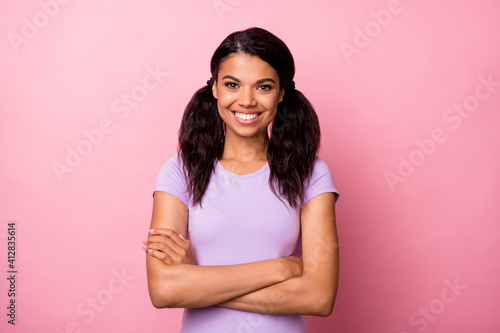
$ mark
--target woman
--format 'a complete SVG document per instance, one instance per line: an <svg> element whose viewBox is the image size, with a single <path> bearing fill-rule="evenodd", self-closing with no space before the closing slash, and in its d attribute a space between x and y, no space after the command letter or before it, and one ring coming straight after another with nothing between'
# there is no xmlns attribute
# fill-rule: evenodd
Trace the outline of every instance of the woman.
<svg viewBox="0 0 500 333"><path fill-rule="evenodd" d="M332 311L337 291L338 271L338 248L334 205L338 195L327 164L316 156L319 147L320 131L316 113L304 95L295 89L293 78L295 70L293 58L288 48L279 38L258 27L230 34L216 50L211 61L211 78L204 87L197 91L186 108L179 133L179 154L166 162L161 169L155 186L151 228L145 246L149 293L153 304L156 308L185 307L181 333L270 332L306 332L302 315L328 316Z"/></svg>

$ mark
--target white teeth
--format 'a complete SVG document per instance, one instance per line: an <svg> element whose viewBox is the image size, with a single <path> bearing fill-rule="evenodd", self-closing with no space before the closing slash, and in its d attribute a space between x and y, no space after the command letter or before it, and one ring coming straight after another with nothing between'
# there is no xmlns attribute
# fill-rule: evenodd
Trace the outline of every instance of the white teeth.
<svg viewBox="0 0 500 333"><path fill-rule="evenodd" d="M235 115L239 118L245 120L250 120L254 119L259 115L258 113L250 114L234 112Z"/></svg>

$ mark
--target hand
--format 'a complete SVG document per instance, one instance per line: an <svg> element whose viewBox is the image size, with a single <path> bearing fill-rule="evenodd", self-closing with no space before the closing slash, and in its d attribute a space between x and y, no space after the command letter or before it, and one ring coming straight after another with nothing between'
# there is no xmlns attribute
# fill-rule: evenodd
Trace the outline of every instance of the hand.
<svg viewBox="0 0 500 333"><path fill-rule="evenodd" d="M169 265L182 264L187 264L196 265L197 263L190 241L186 239L180 234L171 229L159 228L149 230L147 242L144 242L144 250L152 256L160 260Z"/></svg>
<svg viewBox="0 0 500 333"><path fill-rule="evenodd" d="M290 256L283 258L287 266L288 271L291 276L290 278L294 278L302 276L303 272L303 260L300 258L296 256Z"/></svg>

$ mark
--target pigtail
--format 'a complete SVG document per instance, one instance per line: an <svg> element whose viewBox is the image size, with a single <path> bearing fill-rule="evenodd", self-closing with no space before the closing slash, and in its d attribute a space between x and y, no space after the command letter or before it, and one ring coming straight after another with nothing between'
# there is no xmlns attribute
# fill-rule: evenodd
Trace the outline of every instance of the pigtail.
<svg viewBox="0 0 500 333"><path fill-rule="evenodd" d="M312 105L302 93L294 88L292 80L292 86L285 90L285 99L279 104L277 113L272 126L272 132L267 153L270 170L269 184L274 194L287 200L292 207L297 207L302 205L304 201L304 187L312 173L316 157L320 144L320 128L317 115Z"/></svg>
<svg viewBox="0 0 500 333"><path fill-rule="evenodd" d="M185 174L188 181L188 191L192 199L193 205L200 204L203 196L208 186L215 164L214 162L222 156L223 148L223 122L218 113L217 108L217 102L212 93L212 83L198 90L193 96L185 109L179 131L179 143L178 152L183 161Z"/></svg>

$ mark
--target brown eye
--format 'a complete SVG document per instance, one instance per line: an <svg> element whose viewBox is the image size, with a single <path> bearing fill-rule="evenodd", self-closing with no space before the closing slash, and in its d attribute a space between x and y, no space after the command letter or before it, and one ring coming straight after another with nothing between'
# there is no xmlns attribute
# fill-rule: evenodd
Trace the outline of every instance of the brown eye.
<svg viewBox="0 0 500 333"><path fill-rule="evenodd" d="M238 87L238 85L236 83L232 82L226 82L225 85L226 86L233 89Z"/></svg>
<svg viewBox="0 0 500 333"><path fill-rule="evenodd" d="M266 91L270 90L273 88L269 85L262 85L258 87L258 89Z"/></svg>

